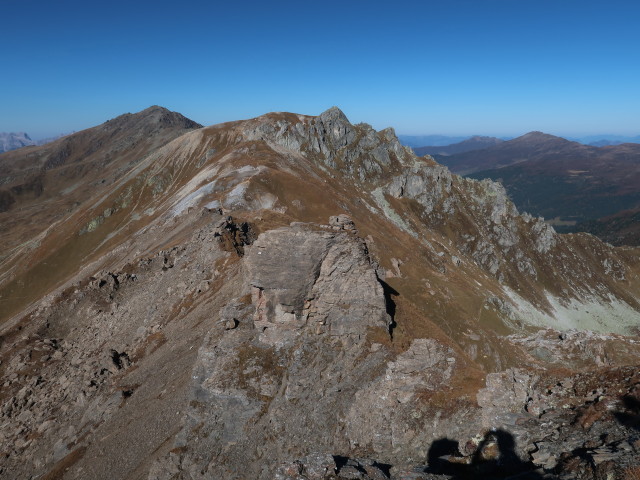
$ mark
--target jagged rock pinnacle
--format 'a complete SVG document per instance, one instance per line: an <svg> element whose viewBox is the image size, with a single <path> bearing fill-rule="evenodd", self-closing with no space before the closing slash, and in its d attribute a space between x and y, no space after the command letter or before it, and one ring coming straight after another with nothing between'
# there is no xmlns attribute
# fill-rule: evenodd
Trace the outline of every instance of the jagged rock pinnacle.
<svg viewBox="0 0 640 480"><path fill-rule="evenodd" d="M324 122L329 122L333 121L334 122L338 121L343 122L350 123L347 117L341 109L336 106L332 106L332 107L321 113L318 118Z"/></svg>

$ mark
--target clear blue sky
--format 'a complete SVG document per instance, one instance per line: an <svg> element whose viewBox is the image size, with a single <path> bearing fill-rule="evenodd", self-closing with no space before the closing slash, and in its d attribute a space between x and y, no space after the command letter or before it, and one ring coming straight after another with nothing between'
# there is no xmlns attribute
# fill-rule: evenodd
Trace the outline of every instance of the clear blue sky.
<svg viewBox="0 0 640 480"><path fill-rule="evenodd" d="M126 112L135 112L157 103L206 125L255 116L271 111L291 111L314 115L335 104L354 122L365 121L380 129L390 125L403 134L477 134L518 135L534 129L561 135L604 133L640 134L640 1L511 0L371 1L348 0L298 1L129 1L6 0L0 8L1 71L0 76L0 131L26 131L36 138L89 127Z"/></svg>

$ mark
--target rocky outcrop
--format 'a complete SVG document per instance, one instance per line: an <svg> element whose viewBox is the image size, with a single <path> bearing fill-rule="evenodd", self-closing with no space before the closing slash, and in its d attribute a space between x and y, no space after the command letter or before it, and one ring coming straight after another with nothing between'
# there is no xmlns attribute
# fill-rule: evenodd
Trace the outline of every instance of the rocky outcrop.
<svg viewBox="0 0 640 480"><path fill-rule="evenodd" d="M306 480L327 480L331 479L342 480L350 479L367 480L388 480L388 465L381 464L369 459L356 459L315 453L307 456L303 459L285 463L278 468L273 480L298 480L302 478Z"/></svg>
<svg viewBox="0 0 640 480"><path fill-rule="evenodd" d="M430 422L428 429L420 426L430 416L428 412L435 407L425 400L429 396L449 390L452 376L456 373L456 356L452 350L432 339L415 339L409 349L387 363L383 374L356 394L347 419L346 430L353 448L363 448L367 451L373 451L380 462L419 462L428 455L425 447L438 438L455 432L460 436L469 435L479 428L463 405L456 413L456 418L451 418L443 408Z"/></svg>
<svg viewBox="0 0 640 480"><path fill-rule="evenodd" d="M598 478L608 475L612 478L626 478L637 467L634 458L640 451L640 443L635 432L638 420L637 414L638 376L632 367L605 369L596 374L590 372L567 377L542 374L533 374L524 370L513 370L488 376L486 388L478 392L478 403L482 407L486 424L509 432L514 446L514 452L522 459L559 474L569 475L573 478Z"/></svg>
<svg viewBox="0 0 640 480"><path fill-rule="evenodd" d="M301 120L297 118L279 118L274 121L268 116L260 117L243 129L242 140L262 140L272 145L288 149L316 159L326 168L340 171L362 182L379 180L384 177L384 172L401 164L411 161L413 154L409 148L401 145L391 128L376 132L369 124L352 125L342 111L336 107L332 107L318 116Z"/></svg>
<svg viewBox="0 0 640 480"><path fill-rule="evenodd" d="M225 307L221 312L221 321L235 320L238 327L210 333L200 350L194 371L190 407L175 445L182 453L170 455L160 462L150 478L184 478L161 475L159 471L175 469L190 472L186 478L200 478L190 466L204 471L207 478L271 478L273 466L267 459L278 458L282 451L312 452L321 447L328 451L347 451L349 447L348 425L362 413L351 408L354 395L379 376L390 353L381 347L371 348L367 337L375 331L388 338L391 318L387 312L385 295L362 240L350 232L299 224L262 233L247 250L245 258L246 287L251 293ZM259 462L246 465L246 455L264 459L270 464L261 467ZM282 432L288 433L275 443L268 439ZM366 395L377 396L377 392L372 390Z"/></svg>
<svg viewBox="0 0 640 480"><path fill-rule="evenodd" d="M519 213L500 184L489 180L478 181L459 177L427 157L419 158L400 145L391 128L377 133L367 124L352 125L339 109L333 107L317 117L305 117L286 114L269 115L255 119L242 128L242 140L262 141L279 151L285 149L310 160L333 176L340 176L370 192L366 202L398 227L416 238L421 237L424 226L443 232L456 247L448 254L453 258L467 257L512 291L526 284L531 308L549 312L554 308L546 297L547 293L564 301L574 299L580 302L586 295L603 303L609 303L607 290L599 269L592 269L588 263L576 261L576 248L583 248L558 236L552 227L539 218ZM615 252L599 247L602 262L621 265ZM564 278L569 270L579 272L573 277L581 279L568 285ZM538 290L533 283L544 282L548 292ZM526 316L517 315L519 322L530 323ZM446 268L439 259L433 259L440 269ZM417 214L418 225L407 220ZM506 292L501 301L512 303ZM509 305L513 312L517 312L517 305ZM554 287L564 283L563 289Z"/></svg>
<svg viewBox="0 0 640 480"><path fill-rule="evenodd" d="M255 305L254 324L261 332L261 340L271 345L284 346L303 328L319 335L325 333L333 337L359 339L365 336L368 327L390 328L391 319L387 313L383 289L370 262L364 242L347 234L312 230L299 225L295 227L269 231L261 235L250 248L246 261L253 304ZM346 225L351 229L353 224L342 220L341 229Z"/></svg>

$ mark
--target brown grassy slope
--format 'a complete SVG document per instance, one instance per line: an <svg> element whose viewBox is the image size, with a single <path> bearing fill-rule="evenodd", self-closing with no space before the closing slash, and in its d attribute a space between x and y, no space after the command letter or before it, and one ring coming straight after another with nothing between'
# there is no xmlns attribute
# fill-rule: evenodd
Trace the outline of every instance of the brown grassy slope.
<svg viewBox="0 0 640 480"><path fill-rule="evenodd" d="M188 131L201 126L179 114L159 107L152 107L135 114L125 114L100 125L68 136L46 145L8 152L0 156L0 223L3 227L0 231L0 242L8 249L20 244L71 213L88 199L111 188L113 184L152 151Z"/></svg>
<svg viewBox="0 0 640 480"><path fill-rule="evenodd" d="M5 320L20 311L75 274L84 266L96 261L106 269L110 262L146 254L181 242L201 219L199 212L204 204L218 200L231 215L239 215L253 223L257 231L265 231L294 221L326 223L330 215L346 213L353 218L374 257L386 271L400 273L387 279L397 311L396 342L406 347L413 338L432 337L445 339L489 371L520 362L520 355L502 349L499 336L527 326L505 323L504 317L486 302L488 298L501 295L501 283L473 260L459 242L463 235L481 235L479 224L491 212L474 204L473 195L483 194L479 185L453 177L453 193L462 199L456 213L438 220L414 200L386 197L388 202L417 234L413 236L399 228L378 210L371 211L373 188L403 169L398 159L394 159L382 178L359 181L344 173L349 166L339 159L337 172L323 167L309 154L275 148L268 139L246 141L246 134L265 122L280 123L287 129L299 124L306 126L314 119L292 114L272 114L249 121L223 124L187 134L149 155L128 174L115 182L111 190L93 198L13 260L13 278L7 278L0 292ZM589 281L590 267L608 255L595 240L578 238L561 242L559 256L575 257L578 250L585 260L568 263L573 271L567 272L565 266L548 262L543 254L535 253L525 234L518 240L539 268L536 280L522 275L505 253L503 272L504 282L541 309L549 309L545 295L547 291L560 295L570 277L576 288L588 288L591 281L608 285L616 295L633 303L637 285L637 261L623 282L615 282L603 275ZM214 185L188 207L176 214L177 206L201 187ZM245 188L242 203L235 205L224 205L232 191L243 184ZM473 332L482 332L483 341L474 340ZM272 199L272 206L262 209L265 199ZM237 172L253 171L248 177ZM419 161L431 166L429 159ZM453 257L463 260L457 265Z"/></svg>

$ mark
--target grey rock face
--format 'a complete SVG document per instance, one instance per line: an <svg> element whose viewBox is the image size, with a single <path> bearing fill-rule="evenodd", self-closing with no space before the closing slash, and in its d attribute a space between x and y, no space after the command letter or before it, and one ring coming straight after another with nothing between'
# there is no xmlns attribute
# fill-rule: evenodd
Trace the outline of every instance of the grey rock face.
<svg viewBox="0 0 640 480"><path fill-rule="evenodd" d="M272 480L350 480L388 480L389 476L383 471L384 466L376 463L375 461L368 459L354 459L343 457L335 457L331 455L314 453L307 456L302 459L282 464L278 469Z"/></svg>
<svg viewBox="0 0 640 480"><path fill-rule="evenodd" d="M493 275L501 277L500 269L504 261L503 255L518 245L522 232L516 224L518 212L509 200L503 187L498 183L489 181L471 182L450 173L448 169L440 165L429 165L423 164L405 170L403 174L394 178L386 187L388 194L397 198L407 198L415 200L424 208L424 223L441 226L459 216L472 217L473 221L463 220L474 233L460 232L459 242L475 261ZM535 275L535 271L527 266L527 259L519 252L518 261L522 272ZM544 244L551 248L553 233L552 229ZM473 194L473 202L468 198L470 190Z"/></svg>
<svg viewBox="0 0 640 480"><path fill-rule="evenodd" d="M521 413L528 400L533 394L533 385L538 379L525 371L514 369L510 369L504 372L487 375L487 385L485 389L480 390L477 396L478 404L483 410L484 421L485 427L503 426L500 423L504 418Z"/></svg>
<svg viewBox="0 0 640 480"><path fill-rule="evenodd" d="M360 416L362 412L350 410L355 393L369 385L380 373L389 353L382 349L369 350L366 340L370 329L377 329L387 336L391 319L387 312L384 293L362 240L347 231L322 230L315 226L298 225L263 232L245 252L246 287L251 293L251 303L234 302L220 311L221 322L237 321L237 328L212 330L200 349L194 371L190 407L175 446L186 450L183 454L164 457L154 468L152 478L271 478L276 467L270 459L282 458L283 450L307 454L315 451L335 452L347 451L350 443L344 431L350 417ZM324 466L306 466L306 472L323 470ZM246 462L247 455L254 459L264 458L266 463ZM177 477L166 474L173 469L182 473ZM342 225L353 225L342 218ZM296 465L287 467L289 473Z"/></svg>
<svg viewBox="0 0 640 480"><path fill-rule="evenodd" d="M326 334L343 337L348 335L363 336L368 326L388 328L390 321L386 308L383 290L367 255L365 245L361 240L344 233L316 232L303 228L273 230L262 234L248 251L246 263L252 289L252 301L255 306L254 325L262 331L260 339L272 345L284 345L302 329L310 329L316 334ZM340 225L354 229L353 224L342 217Z"/></svg>
<svg viewBox="0 0 640 480"><path fill-rule="evenodd" d="M402 445L404 459L417 462L426 457L425 445L429 445L435 439L455 431L466 430L455 425L455 420L442 418L441 423L436 422L427 429L418 427L422 418L429 416L417 398L422 393L446 390L455 371L456 359L452 350L431 339L415 339L409 349L394 360L387 363L385 373L367 387L357 393L348 417L347 431L353 447L362 447L374 451L379 459L389 461L389 454ZM466 432L470 434L479 425L467 418ZM457 420L467 417L464 411L459 411ZM366 417L360 414L367 411Z"/></svg>
<svg viewBox="0 0 640 480"><path fill-rule="evenodd" d="M276 305L281 305L297 312L300 317L305 300L318 277L321 264L328 251L332 238L330 233L309 234L305 229L292 230L288 229L280 229L263 233L248 251L246 260L250 285L255 289L266 290L271 297L269 301L269 311L260 316L261 321L272 317ZM256 301L257 308L261 309L261 304Z"/></svg>
<svg viewBox="0 0 640 480"><path fill-rule="evenodd" d="M328 145L329 149L337 151L342 148L347 147L356 139L356 131L353 125L349 121L344 113L336 107L332 107L316 118L315 125L315 129L319 137Z"/></svg>
<svg viewBox="0 0 640 480"><path fill-rule="evenodd" d="M316 117L307 121L294 123L280 119L275 121L266 119L243 130L243 140L261 140L278 147L282 147L306 155L317 156L322 164L329 168L342 170L362 182L381 178L385 169L389 167L395 162L406 163L412 156L411 151L400 144L392 128L377 132L371 126L364 124L353 126L342 111L335 106Z"/></svg>
<svg viewBox="0 0 640 480"><path fill-rule="evenodd" d="M425 165L411 168L401 175L393 179L387 188L388 193L396 198L405 197L414 199L424 206L427 214L431 214L442 202L451 191L453 179L452 175L445 166L427 166Z"/></svg>
<svg viewBox="0 0 640 480"><path fill-rule="evenodd" d="M546 253L556 245L557 241L555 231L552 226L545 223L540 219L537 219L533 225L531 230L534 237L535 245L536 250L540 253Z"/></svg>

